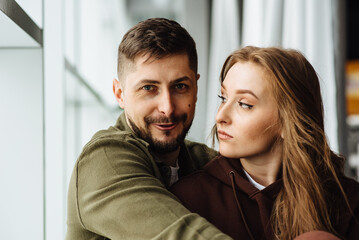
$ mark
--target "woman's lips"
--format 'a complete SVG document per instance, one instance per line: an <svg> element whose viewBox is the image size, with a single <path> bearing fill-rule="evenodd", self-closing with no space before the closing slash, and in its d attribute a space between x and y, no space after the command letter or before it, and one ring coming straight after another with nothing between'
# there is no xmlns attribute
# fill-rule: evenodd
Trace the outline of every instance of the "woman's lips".
<svg viewBox="0 0 359 240"><path fill-rule="evenodd" d="M156 128L162 131L169 131L174 129L175 127L176 129L177 124L171 123L157 123L153 124Z"/></svg>
<svg viewBox="0 0 359 240"><path fill-rule="evenodd" d="M216 131L218 132L218 138L221 140L228 140L234 137L230 135L224 131L220 130Z"/></svg>

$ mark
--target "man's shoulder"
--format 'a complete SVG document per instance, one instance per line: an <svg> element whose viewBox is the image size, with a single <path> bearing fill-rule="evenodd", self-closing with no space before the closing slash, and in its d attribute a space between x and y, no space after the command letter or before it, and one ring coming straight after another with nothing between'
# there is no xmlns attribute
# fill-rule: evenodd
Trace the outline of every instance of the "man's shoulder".
<svg viewBox="0 0 359 240"><path fill-rule="evenodd" d="M144 160L148 159L149 152L148 147L148 143L141 139L136 137L134 133L125 129L121 129L114 126L112 126L107 129L96 132L91 139L83 148L78 158L78 162L88 159L96 158L96 161L107 159L112 162L114 160L119 161L123 158L130 159L136 158L137 159ZM135 151L136 156L132 155Z"/></svg>
<svg viewBox="0 0 359 240"><path fill-rule="evenodd" d="M107 129L103 129L98 131L93 135L91 139L87 144L87 145L93 143L106 140L112 140L123 141L129 139L134 139L136 138L133 133L123 129L120 129L115 126L111 126Z"/></svg>
<svg viewBox="0 0 359 240"><path fill-rule="evenodd" d="M114 126L111 126L106 129L103 129L96 132L89 141L84 147L84 149L89 146L99 143L109 141L119 141L117 142L136 140L136 141L141 140L137 138L133 132L129 127L126 122L125 115L123 112L118 118Z"/></svg>
<svg viewBox="0 0 359 240"><path fill-rule="evenodd" d="M84 179L89 176L105 180L110 176L122 176L132 172L144 172L154 174L156 162L156 157L152 155L147 142L137 138L135 134L129 131L125 131L112 126L110 128L96 132L89 142L84 146L75 164L73 173L78 177L83 175Z"/></svg>
<svg viewBox="0 0 359 240"><path fill-rule="evenodd" d="M83 150L85 150L92 147L93 146L106 144L107 143L116 142L116 144L120 144L125 143L131 141L131 142L135 142L139 141L133 134L133 133L123 130L119 129L115 127L112 126L107 129L96 132L88 143L84 146Z"/></svg>

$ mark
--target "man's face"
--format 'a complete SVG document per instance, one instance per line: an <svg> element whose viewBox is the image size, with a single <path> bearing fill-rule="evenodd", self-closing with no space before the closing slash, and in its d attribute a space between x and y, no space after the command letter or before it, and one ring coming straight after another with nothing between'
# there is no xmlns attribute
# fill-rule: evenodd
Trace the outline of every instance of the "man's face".
<svg viewBox="0 0 359 240"><path fill-rule="evenodd" d="M197 81L199 77L189 66L188 58L186 54L178 54L158 59L148 58L147 55L137 57L134 62L134 68L127 71L123 85L114 79L114 92L120 106L125 112L127 121L136 134L151 144L152 149L159 153L165 153L175 151L183 141L192 123L194 115L197 96Z"/></svg>

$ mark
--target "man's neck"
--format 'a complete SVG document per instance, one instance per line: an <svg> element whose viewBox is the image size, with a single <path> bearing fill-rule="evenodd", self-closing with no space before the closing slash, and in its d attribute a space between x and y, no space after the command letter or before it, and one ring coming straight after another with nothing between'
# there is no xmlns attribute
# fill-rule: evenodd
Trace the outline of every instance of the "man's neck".
<svg viewBox="0 0 359 240"><path fill-rule="evenodd" d="M167 153L157 153L156 155L161 159L163 163L167 164L169 166L175 167L176 165L180 150L180 147L178 147L175 151Z"/></svg>

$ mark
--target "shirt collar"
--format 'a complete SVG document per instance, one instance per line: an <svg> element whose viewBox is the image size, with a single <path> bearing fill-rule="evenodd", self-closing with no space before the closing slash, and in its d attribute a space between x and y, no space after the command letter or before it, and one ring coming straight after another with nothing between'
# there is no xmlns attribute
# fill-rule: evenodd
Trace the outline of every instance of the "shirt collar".
<svg viewBox="0 0 359 240"><path fill-rule="evenodd" d="M254 186L259 190L263 190L265 187L266 189L266 187L260 184L253 179L243 167L243 170L247 177L250 183Z"/></svg>

